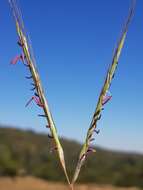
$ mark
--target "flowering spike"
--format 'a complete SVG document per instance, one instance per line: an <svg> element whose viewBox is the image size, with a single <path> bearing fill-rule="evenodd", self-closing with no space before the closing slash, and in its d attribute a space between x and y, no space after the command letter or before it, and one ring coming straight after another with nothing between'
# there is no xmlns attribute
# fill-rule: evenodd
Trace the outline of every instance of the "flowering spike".
<svg viewBox="0 0 143 190"><path fill-rule="evenodd" d="M99 133L97 132L99 131L95 130L97 126L97 121L99 120L101 112L103 109L103 105L108 102L111 98L111 96L106 96L106 93L109 89L117 67L119 58L124 44L130 22L134 12L135 4L135 0L133 0L133 3L130 9L128 17L124 27L123 32L120 39L114 54L111 66L110 66L108 71L107 74L106 79L105 81L99 97L96 109L93 116L90 126L88 130L86 138L80 153L79 157L75 171L72 181L72 186L73 186L77 179L79 175L80 171L81 168L84 163L86 156L88 152L93 151L95 152L96 151L90 148L90 144L92 137L91 133L92 135L94 132Z"/></svg>
<svg viewBox="0 0 143 190"><path fill-rule="evenodd" d="M28 68L32 76L34 84L35 84L36 88L39 97L40 103L41 101L43 105L42 105L44 113L44 115L38 115L46 118L47 122L50 127L51 134L53 135L53 139L56 147L57 147L57 152L60 162L69 185L70 185L70 183L69 178L67 174L65 162L63 149L58 136L56 127L51 113L49 109L49 106L44 94L44 92L39 75L38 70L37 72L36 64L32 48L31 44L27 35L25 31L24 24L21 16L21 12L18 6L17 5L16 0L9 0L9 1L12 11L16 25L16 28L19 39L19 45L21 46L24 56L25 62L28 63L24 66L28 66Z"/></svg>

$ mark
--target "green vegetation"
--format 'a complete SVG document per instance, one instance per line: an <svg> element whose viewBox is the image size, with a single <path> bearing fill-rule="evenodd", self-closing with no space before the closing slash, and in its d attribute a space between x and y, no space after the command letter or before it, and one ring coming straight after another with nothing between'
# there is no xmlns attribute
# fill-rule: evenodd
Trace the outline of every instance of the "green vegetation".
<svg viewBox="0 0 143 190"><path fill-rule="evenodd" d="M54 158L56 154L50 152L50 141L46 135L41 134L37 134L31 131L24 131L12 128L8 128L0 127L0 176L11 176L13 177L17 175L31 175L39 177L45 179L53 181L64 181L65 179L60 165L58 161ZM143 187L143 155L125 153L109 151L97 148L97 153L92 155L88 158L86 163L83 167L79 180L81 182L92 182L117 185L118 186L134 186ZM70 175L74 172L74 168L77 161L79 150L80 152L81 145L77 142L65 139L60 139L65 151L65 155L68 168L67 168Z"/></svg>

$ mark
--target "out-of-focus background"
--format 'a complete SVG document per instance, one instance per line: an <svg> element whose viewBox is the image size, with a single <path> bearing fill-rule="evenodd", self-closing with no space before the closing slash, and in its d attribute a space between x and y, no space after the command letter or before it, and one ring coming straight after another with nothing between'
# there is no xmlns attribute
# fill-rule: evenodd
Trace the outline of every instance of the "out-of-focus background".
<svg viewBox="0 0 143 190"><path fill-rule="evenodd" d="M28 189L35 190L55 189L56 187L60 189L67 189L61 184L55 184L58 182L65 183L65 178L62 171L55 153L50 152L50 142L46 135L42 134L38 134L32 131L23 131L18 129L1 127L0 130L0 187L4 190L11 189L16 190L20 189L21 190ZM77 189L94 189L95 187L100 190L105 189L115 189L111 186L125 187L122 189L127 189L127 187L134 187L143 188L143 156L142 154L113 151L111 151L100 148L97 147L97 151L96 155L90 155L86 163L83 167L80 174L79 181L81 184L85 184L87 185L78 186ZM65 152L66 161L68 169L70 176L73 174L81 145L77 142L66 139L61 139ZM42 180L36 178L38 178L44 179Z"/></svg>
<svg viewBox="0 0 143 190"><path fill-rule="evenodd" d="M78 155L81 145L84 141L87 129L88 129L108 67L112 59L113 51L121 33L123 24L127 16L131 1L98 0L75 0L71 1L61 0L48 1L18 0L22 12L26 27L32 41L33 47L36 57L37 65L48 101L65 151L65 155L69 173L71 177L77 161ZM32 95L31 87L25 76L29 74L20 62L15 66L10 65L10 62L15 55L21 53L17 43L17 38L15 25L8 2L1 0L0 13L0 22L2 27L0 29L1 42L0 49L0 90L1 88L0 100L0 190L25 190L64 189L65 178L57 160L56 154L50 151L52 146L47 136L48 131L45 127L46 123L44 119L41 119L36 116L42 111L32 103L29 108L25 108L25 105ZM143 130L143 122L142 118L143 108L143 84L142 86L143 77L142 73L143 67L143 55L142 51L143 47L143 18L143 0L138 0L137 3L134 17L130 26L117 71L110 90L112 94L113 98L106 106L102 114L102 119L97 123L100 130L100 134L95 136L96 140L94 145L97 150L95 155L90 155L80 174L78 182L85 185L76 187L83 190L90 189L130 189L143 188L143 142L142 138Z"/></svg>

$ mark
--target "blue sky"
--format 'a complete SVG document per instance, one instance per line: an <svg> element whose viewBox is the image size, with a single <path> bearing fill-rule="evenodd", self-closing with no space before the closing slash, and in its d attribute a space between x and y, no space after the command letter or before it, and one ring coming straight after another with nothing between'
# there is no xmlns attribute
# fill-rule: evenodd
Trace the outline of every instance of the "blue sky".
<svg viewBox="0 0 143 190"><path fill-rule="evenodd" d="M103 84L108 66L111 62L114 48L119 37L128 12L131 1L97 0L74 0L70 1L64 0L59 1L57 0L50 1L42 0L32 1L24 0L20 0L20 4L27 31L30 35L36 57L38 69L40 74L48 101L60 136L74 139L83 142L93 114L101 88ZM118 68L110 90L112 92L113 98L103 111L102 118L98 124L98 128L102 131L96 138L96 144L110 149L134 151L143 153L143 121L142 117L143 113L143 73L143 11L143 0L138 0L134 17L129 29L125 45L120 59ZM45 121L36 115L41 112L33 103L28 109L24 107L27 100L31 97L32 93L29 91L30 85L28 81L23 78L28 73L26 68L21 64L12 67L9 63L14 56L20 53L20 50L16 43L17 41L15 26L7 1L1 0L0 13L0 21L1 25L0 30L1 41L0 50L0 86L1 90L0 99L0 123L5 124L9 124L42 132L47 133L45 126Z"/></svg>

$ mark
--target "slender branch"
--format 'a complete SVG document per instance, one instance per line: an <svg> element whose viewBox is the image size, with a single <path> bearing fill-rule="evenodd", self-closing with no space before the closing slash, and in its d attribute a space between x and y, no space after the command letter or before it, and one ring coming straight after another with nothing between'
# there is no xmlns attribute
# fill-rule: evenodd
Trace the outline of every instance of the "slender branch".
<svg viewBox="0 0 143 190"><path fill-rule="evenodd" d="M39 99L40 100L34 99L36 100L37 105L41 105L40 107L43 109L45 118L47 119L47 122L53 138L59 158L60 162L65 174L68 183L70 186L70 183L69 178L67 174L65 162L63 149L59 140L56 127L51 113L46 99L44 93L40 79L36 66L35 60L32 51L31 44L30 44L27 36L25 31L23 21L21 17L21 13L20 10L17 5L16 0L9 0L9 2L11 6L16 25L17 32L19 39L19 40L18 44L20 45L24 55L24 60L31 74L31 78L30 76L29 79L33 79L34 88L33 89ZM39 100L39 103L37 103L38 102Z"/></svg>
<svg viewBox="0 0 143 190"><path fill-rule="evenodd" d="M79 156L77 165L75 171L72 181L72 183L73 185L76 181L79 175L81 168L85 161L87 156L90 152L96 152L94 148L92 147L91 146L91 141L93 141L93 138L94 132L98 133L98 131L96 129L98 120L100 120L101 116L102 108L103 110L103 105L107 103L111 98L113 96L108 95L108 91L109 89L117 67L119 58L124 44L130 22L134 12L135 6L135 0L133 0L132 3L127 20L123 29L123 31L120 39L117 45L113 58L112 63L108 70L104 84L99 97L95 112L94 112L92 120L89 128L87 134L86 138L85 143L84 143Z"/></svg>

